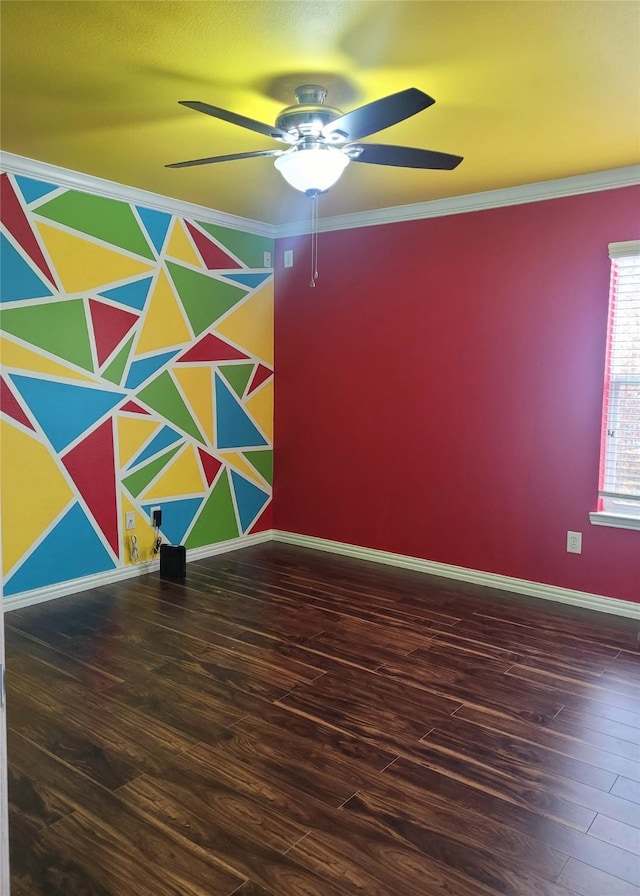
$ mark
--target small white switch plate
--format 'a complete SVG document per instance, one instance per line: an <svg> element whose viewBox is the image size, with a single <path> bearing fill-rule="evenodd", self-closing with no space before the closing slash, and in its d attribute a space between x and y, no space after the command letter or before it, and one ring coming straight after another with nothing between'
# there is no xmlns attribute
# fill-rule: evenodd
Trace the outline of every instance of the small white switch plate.
<svg viewBox="0 0 640 896"><path fill-rule="evenodd" d="M582 550L582 532L567 531L567 552L577 554L581 554Z"/></svg>
<svg viewBox="0 0 640 896"><path fill-rule="evenodd" d="M125 518L126 530L130 530L135 528L135 512L126 512Z"/></svg>
<svg viewBox="0 0 640 896"><path fill-rule="evenodd" d="M264 251L263 256L263 265L266 269L267 268L271 267L271 252L267 251Z"/></svg>
<svg viewBox="0 0 640 896"><path fill-rule="evenodd" d="M283 258L283 262L284 268L292 268L294 263L293 258L293 249L289 249L284 251Z"/></svg>

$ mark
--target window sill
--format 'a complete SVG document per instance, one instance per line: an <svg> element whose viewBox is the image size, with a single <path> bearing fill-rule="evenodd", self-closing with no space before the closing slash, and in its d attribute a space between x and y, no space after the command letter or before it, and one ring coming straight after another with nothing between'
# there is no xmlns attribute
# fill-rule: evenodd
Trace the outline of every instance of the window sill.
<svg viewBox="0 0 640 896"><path fill-rule="evenodd" d="M593 525L603 526L627 529L633 529L640 530L640 517L634 517L625 515L615 514L608 512L598 511L600 512L591 512L589 515L590 520Z"/></svg>

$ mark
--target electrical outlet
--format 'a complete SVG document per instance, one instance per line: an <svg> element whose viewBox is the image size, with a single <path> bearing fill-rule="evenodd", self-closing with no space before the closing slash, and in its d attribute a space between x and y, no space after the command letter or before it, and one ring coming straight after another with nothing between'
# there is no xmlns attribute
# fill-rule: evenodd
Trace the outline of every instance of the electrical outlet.
<svg viewBox="0 0 640 896"><path fill-rule="evenodd" d="M581 554L582 550L582 532L567 531L567 545L566 550L570 553Z"/></svg>
<svg viewBox="0 0 640 896"><path fill-rule="evenodd" d="M135 529L135 512L126 512L125 517L125 522L126 530L130 530Z"/></svg>
<svg viewBox="0 0 640 896"><path fill-rule="evenodd" d="M271 267L271 252L269 251L264 251L263 254L263 265L266 269Z"/></svg>
<svg viewBox="0 0 640 896"><path fill-rule="evenodd" d="M289 249L284 251L283 256L283 264L284 268L291 268L294 266L293 249Z"/></svg>
<svg viewBox="0 0 640 896"><path fill-rule="evenodd" d="M155 506L150 508L150 519L151 525L155 528L160 528L162 521L162 511L160 506Z"/></svg>

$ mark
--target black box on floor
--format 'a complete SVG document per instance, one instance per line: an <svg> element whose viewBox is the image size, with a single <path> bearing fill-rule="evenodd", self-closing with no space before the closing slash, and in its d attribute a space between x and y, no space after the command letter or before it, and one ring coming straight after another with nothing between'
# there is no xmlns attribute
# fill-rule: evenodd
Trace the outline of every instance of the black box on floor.
<svg viewBox="0 0 640 896"><path fill-rule="evenodd" d="M160 548L160 574L161 578L176 580L184 580L186 577L186 550L184 546L172 546L164 544Z"/></svg>

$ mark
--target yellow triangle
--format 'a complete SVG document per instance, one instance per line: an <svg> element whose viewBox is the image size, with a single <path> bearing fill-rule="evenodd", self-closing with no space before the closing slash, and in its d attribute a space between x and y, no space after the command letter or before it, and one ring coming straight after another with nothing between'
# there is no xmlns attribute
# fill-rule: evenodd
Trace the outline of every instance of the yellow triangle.
<svg viewBox="0 0 640 896"><path fill-rule="evenodd" d="M13 368L46 374L52 376L95 383L95 379L77 372L76 370L61 363L50 360L42 355L8 340L3 337L0 341L0 359L4 368Z"/></svg>
<svg viewBox="0 0 640 896"><path fill-rule="evenodd" d="M212 384L212 370L209 365L201 367L183 367L177 364L172 371L182 390L204 434L212 446L214 443L214 436L213 391Z"/></svg>
<svg viewBox="0 0 640 896"><path fill-rule="evenodd" d="M250 465L242 455L235 453L225 452L218 455L228 464L244 474L248 478L256 482L259 487L264 489L265 483L264 479L259 475L255 468Z"/></svg>
<svg viewBox="0 0 640 896"><path fill-rule="evenodd" d="M140 417L130 418L122 416L117 416L117 431L119 458L120 467L124 469L131 459L137 454L141 447L151 436L160 424L156 421L148 417Z"/></svg>
<svg viewBox="0 0 640 896"><path fill-rule="evenodd" d="M2 521L2 553L3 575L10 570L69 503L74 494L57 464L45 446L34 438L6 422L0 421L0 428L2 451L0 486Z"/></svg>
<svg viewBox="0 0 640 896"><path fill-rule="evenodd" d="M151 527L148 517L137 509L124 492L121 496L122 529L123 535L123 550L122 554L126 565L131 565L137 562L154 559L153 550L156 538L155 530ZM135 512L135 528L131 530L126 530L126 512ZM139 561L134 560L132 556L132 535L136 537Z"/></svg>
<svg viewBox="0 0 640 896"><path fill-rule="evenodd" d="M169 465L164 473L144 495L145 500L149 500L179 496L194 495L200 495L204 493L206 487L202 475L201 468L195 454L195 448L189 444L186 449L178 454L175 460Z"/></svg>
<svg viewBox="0 0 640 896"><path fill-rule="evenodd" d="M244 407L247 412L261 429L269 441L273 443L273 378L266 383L244 403Z"/></svg>
<svg viewBox="0 0 640 896"><path fill-rule="evenodd" d="M84 292L151 271L152 267L116 250L106 248L86 239L58 229L50 225L38 222L38 229L66 292L71 293Z"/></svg>
<svg viewBox="0 0 640 896"><path fill-rule="evenodd" d="M187 325L180 305L177 300L164 270L161 270L152 292L144 320L143 327L136 348L136 355L144 354L166 348L187 343L192 341L193 336Z"/></svg>
<svg viewBox="0 0 640 896"><path fill-rule="evenodd" d="M202 263L200 258L197 254L180 220L176 218L174 221L174 226L166 251L166 255L189 264L202 268Z"/></svg>
<svg viewBox="0 0 640 896"><path fill-rule="evenodd" d="M216 327L217 332L252 354L265 361L269 366L273 367L273 316L274 312L273 291L273 278L270 278L264 285L233 311Z"/></svg>

